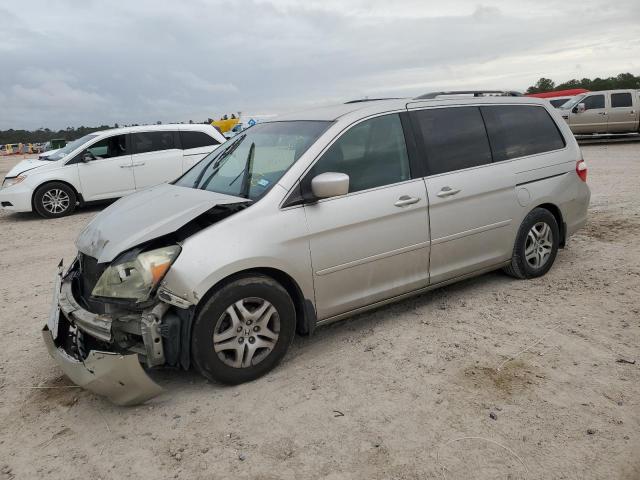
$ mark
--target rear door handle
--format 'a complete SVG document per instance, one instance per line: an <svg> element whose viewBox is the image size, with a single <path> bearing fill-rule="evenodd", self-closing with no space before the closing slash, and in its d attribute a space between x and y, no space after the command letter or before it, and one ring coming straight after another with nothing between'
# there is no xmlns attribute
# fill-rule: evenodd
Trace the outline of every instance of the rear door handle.
<svg viewBox="0 0 640 480"><path fill-rule="evenodd" d="M402 195L394 204L395 206L400 207L408 206L409 205L414 204L420 201L420 198L415 197L411 197L407 195Z"/></svg>
<svg viewBox="0 0 640 480"><path fill-rule="evenodd" d="M136 163L132 164L133 167L142 166L146 165L145 164L145 162L138 162L140 163Z"/></svg>
<svg viewBox="0 0 640 480"><path fill-rule="evenodd" d="M442 198L450 196L455 195L461 191L460 189L452 189L452 188L448 186L444 186L438 194L437 192L437 196Z"/></svg>
<svg viewBox="0 0 640 480"><path fill-rule="evenodd" d="M123 164L125 165L120 165L120 168L132 168L132 165L130 164Z"/></svg>
<svg viewBox="0 0 640 480"><path fill-rule="evenodd" d="M607 112L598 112L599 115L607 115Z"/></svg>

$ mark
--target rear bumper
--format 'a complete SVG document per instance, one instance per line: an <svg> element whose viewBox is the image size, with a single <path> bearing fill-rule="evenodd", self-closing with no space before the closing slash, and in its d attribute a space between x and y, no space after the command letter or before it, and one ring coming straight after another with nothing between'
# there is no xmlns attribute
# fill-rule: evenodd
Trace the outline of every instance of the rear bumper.
<svg viewBox="0 0 640 480"><path fill-rule="evenodd" d="M564 207L563 215L566 225L566 238L572 235L584 226L587 221L588 209L590 201L591 193L587 183L580 181L578 184L576 197Z"/></svg>
<svg viewBox="0 0 640 480"><path fill-rule="evenodd" d="M79 332L102 341L102 345L108 346L112 335L111 320L108 316L96 315L81 308L74 299L71 292L69 280L63 278L61 261L55 281L52 309L47 323L42 330L43 339L49 353L67 376L76 384L99 395L105 396L117 405L133 405L142 403L160 394L164 390L148 377L141 365L136 353L125 354L109 351L91 350L86 354L79 353L82 349L78 340Z"/></svg>

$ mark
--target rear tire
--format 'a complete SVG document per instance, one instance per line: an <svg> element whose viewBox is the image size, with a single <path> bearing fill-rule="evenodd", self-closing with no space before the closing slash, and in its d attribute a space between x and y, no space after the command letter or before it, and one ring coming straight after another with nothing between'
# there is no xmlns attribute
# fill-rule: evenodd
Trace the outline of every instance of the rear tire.
<svg viewBox="0 0 640 480"><path fill-rule="evenodd" d="M197 369L207 379L228 384L238 384L253 380L272 370L284 357L294 337L296 324L296 316L294 304L288 293L278 282L266 276L255 274L236 279L223 286L207 299L197 315L193 326L192 343L192 358Z"/></svg>
<svg viewBox="0 0 640 480"><path fill-rule="evenodd" d="M59 218L68 215L74 211L76 207L77 198L74 190L66 184L61 182L49 182L39 187L34 194L33 199L33 205L36 212L41 216L45 218Z"/></svg>
<svg viewBox="0 0 640 480"><path fill-rule="evenodd" d="M510 265L502 269L509 275L519 279L526 279L540 277L547 273L554 263L559 245L560 234L558 224L553 214L544 208L536 208L529 213L523 221L517 234Z"/></svg>

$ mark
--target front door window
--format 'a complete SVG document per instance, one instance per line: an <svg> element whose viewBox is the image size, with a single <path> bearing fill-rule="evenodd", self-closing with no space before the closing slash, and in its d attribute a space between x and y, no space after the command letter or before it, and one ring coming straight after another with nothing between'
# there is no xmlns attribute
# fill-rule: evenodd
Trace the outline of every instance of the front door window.
<svg viewBox="0 0 640 480"><path fill-rule="evenodd" d="M344 134L325 152L320 160L312 167L308 178L312 178L322 173L334 172L347 174L350 178L349 193L410 180L409 161L399 114L391 114L364 121L353 127Z"/></svg>
<svg viewBox="0 0 640 480"><path fill-rule="evenodd" d="M585 98L583 103L585 104L585 110L597 109L601 109L605 108L605 102L604 95L592 95Z"/></svg>
<svg viewBox="0 0 640 480"><path fill-rule="evenodd" d="M86 152L91 154L96 159L102 159L122 156L128 154L126 140L126 135L116 135L118 136L109 137L96 142L86 149Z"/></svg>

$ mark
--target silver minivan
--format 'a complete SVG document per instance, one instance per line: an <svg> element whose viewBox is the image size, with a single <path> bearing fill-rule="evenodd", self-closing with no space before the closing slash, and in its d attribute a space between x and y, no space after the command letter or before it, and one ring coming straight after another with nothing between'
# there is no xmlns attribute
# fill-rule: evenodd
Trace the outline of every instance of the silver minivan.
<svg viewBox="0 0 640 480"><path fill-rule="evenodd" d="M567 124L547 101L522 97L448 95L445 100L433 94L418 98L356 102L299 113L255 125L222 145L172 184L162 184L125 197L99 213L77 239L78 256L65 272L60 265L55 287L53 309L42 334L50 352L71 380L120 404L140 403L162 391L143 369L165 365L187 369L193 366L208 379L233 385L254 379L271 370L284 356L296 333L309 334L318 326L434 288L500 268L520 280L545 275L569 236L585 223L590 194L586 181L587 171L578 146Z"/></svg>

